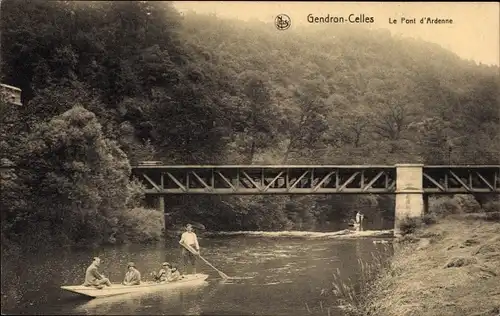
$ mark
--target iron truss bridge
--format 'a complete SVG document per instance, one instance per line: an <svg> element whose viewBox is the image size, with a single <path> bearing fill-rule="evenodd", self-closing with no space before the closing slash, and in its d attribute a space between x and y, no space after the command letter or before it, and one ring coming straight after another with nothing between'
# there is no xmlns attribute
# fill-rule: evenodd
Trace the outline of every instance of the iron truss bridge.
<svg viewBox="0 0 500 316"><path fill-rule="evenodd" d="M265 194L269 195L286 194L391 194L396 192L397 167L392 165L369 166L291 165L278 166L262 165L192 165L168 166L151 163L138 165L133 167L133 175L142 181L146 187L146 195L192 194L211 194L226 195L235 194L242 195L249 194L254 195ZM500 193L500 165L480 166L423 166L422 171L422 188L424 193L450 194L465 193Z"/></svg>

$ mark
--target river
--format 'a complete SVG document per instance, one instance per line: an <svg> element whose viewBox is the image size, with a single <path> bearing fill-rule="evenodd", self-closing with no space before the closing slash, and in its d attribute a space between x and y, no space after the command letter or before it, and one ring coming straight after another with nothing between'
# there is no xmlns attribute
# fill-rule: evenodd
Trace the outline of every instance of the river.
<svg viewBox="0 0 500 316"><path fill-rule="evenodd" d="M114 282L122 282L127 262L134 261L145 279L150 279L149 272L158 269L162 261L177 263L180 251L175 239L156 245L134 245L116 246L94 250L66 251L62 250L22 256L18 258L2 258L2 314L48 314L83 315L87 314L114 315L121 314L134 315L138 314L159 315L293 315L302 316L312 313L327 315L326 306L332 302L332 297L321 297L321 289L330 289L333 279L332 274L338 268L344 281L350 279L355 283L359 282L360 270L358 259L370 262L374 253L387 250L387 245L376 244L368 238L344 239L318 234L313 238L305 236L290 237L262 236L224 236L200 238L203 256L216 267L237 280L222 281L214 270L200 262L197 271L211 275L202 286L177 289L130 297L116 297L105 299L86 300L75 294L63 291L59 287L63 285L82 284L84 272L92 257L98 256L103 259L100 270ZM343 315L340 308L331 308L330 315Z"/></svg>

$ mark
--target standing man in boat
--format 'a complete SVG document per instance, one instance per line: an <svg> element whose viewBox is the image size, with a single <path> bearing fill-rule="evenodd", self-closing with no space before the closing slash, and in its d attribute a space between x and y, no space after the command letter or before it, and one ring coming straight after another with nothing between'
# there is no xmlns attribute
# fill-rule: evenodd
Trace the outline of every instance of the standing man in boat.
<svg viewBox="0 0 500 316"><path fill-rule="evenodd" d="M185 246L193 251L187 250L184 246L182 249L182 256L184 264L186 274L196 274L196 255L200 255L199 254L200 249L196 234L193 231L192 224L186 224L186 231L181 236L180 244Z"/></svg>
<svg viewBox="0 0 500 316"><path fill-rule="evenodd" d="M125 278L122 284L125 285L140 285L141 281L141 275L139 271L135 268L135 264L133 262L129 262L127 266L128 267L128 271L125 276Z"/></svg>
<svg viewBox="0 0 500 316"><path fill-rule="evenodd" d="M109 279L102 275L98 272L98 268L101 262L100 258L94 256L93 261L90 265L86 270L84 286L93 286L99 288L103 288L105 284L107 286L111 286L111 281L110 283Z"/></svg>

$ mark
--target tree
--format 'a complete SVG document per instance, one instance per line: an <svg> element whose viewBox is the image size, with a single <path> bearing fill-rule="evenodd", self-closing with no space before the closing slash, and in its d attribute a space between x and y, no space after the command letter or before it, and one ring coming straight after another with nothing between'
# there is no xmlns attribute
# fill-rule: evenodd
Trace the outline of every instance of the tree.
<svg viewBox="0 0 500 316"><path fill-rule="evenodd" d="M246 163L251 164L255 155L258 151L267 149L276 143L277 132L280 123L279 118L279 110L274 104L267 85L264 81L265 75L257 72L246 71L239 75L239 80L243 88L241 92L246 96L247 100L240 111L239 116L242 120L238 125L238 131L244 140L245 146L244 151L246 154Z"/></svg>
<svg viewBox="0 0 500 316"><path fill-rule="evenodd" d="M23 236L26 238L43 236L48 233L55 238L54 242L64 243L68 240L88 240L105 238L110 229L109 218L119 216L130 199L129 188L130 166L124 152L120 150L115 142L106 139L95 115L79 105L45 123L40 123L22 146L20 158L16 163L19 169L16 185L25 189L19 199L26 201L24 205L11 210L12 234L18 235L27 230L34 232L34 236ZM44 223L50 223L48 231L43 231Z"/></svg>
<svg viewBox="0 0 500 316"><path fill-rule="evenodd" d="M324 136L329 127L327 123L327 114L328 108L324 99L326 95L324 91L318 91L315 80L309 80L305 88L301 89L300 88L295 91L295 95L297 106L289 108L285 112L288 117L287 136L288 136L286 149L284 154L282 163L285 164L289 160L290 154L294 153L305 152L310 158L314 151L324 146Z"/></svg>

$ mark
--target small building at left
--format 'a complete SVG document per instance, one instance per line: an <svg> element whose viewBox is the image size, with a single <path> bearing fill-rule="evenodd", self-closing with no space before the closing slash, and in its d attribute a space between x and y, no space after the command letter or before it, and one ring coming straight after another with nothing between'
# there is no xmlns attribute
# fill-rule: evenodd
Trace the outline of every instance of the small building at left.
<svg viewBox="0 0 500 316"><path fill-rule="evenodd" d="M21 98L21 89L16 87L4 84L0 84L0 96L4 102L7 102L16 105L22 105Z"/></svg>

